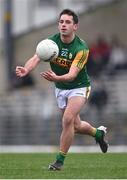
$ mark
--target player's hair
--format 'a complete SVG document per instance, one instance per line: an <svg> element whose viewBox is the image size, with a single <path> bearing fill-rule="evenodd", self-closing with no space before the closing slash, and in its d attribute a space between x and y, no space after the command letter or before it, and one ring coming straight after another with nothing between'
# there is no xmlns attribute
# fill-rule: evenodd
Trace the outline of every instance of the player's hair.
<svg viewBox="0 0 127 180"><path fill-rule="evenodd" d="M79 20L78 21L78 16L73 10L69 9L65 9L60 13L59 18L59 20L61 16L65 14L66 14L73 17L74 24L78 24Z"/></svg>

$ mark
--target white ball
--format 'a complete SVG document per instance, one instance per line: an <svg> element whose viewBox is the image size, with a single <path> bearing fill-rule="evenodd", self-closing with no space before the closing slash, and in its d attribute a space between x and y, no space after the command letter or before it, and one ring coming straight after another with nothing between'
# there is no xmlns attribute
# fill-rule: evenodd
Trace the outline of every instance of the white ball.
<svg viewBox="0 0 127 180"><path fill-rule="evenodd" d="M56 58L57 58L57 57L59 53L59 49L56 43L53 41L49 39L45 39L40 42L38 44L36 48L36 53L41 60L47 62L52 60Z"/></svg>

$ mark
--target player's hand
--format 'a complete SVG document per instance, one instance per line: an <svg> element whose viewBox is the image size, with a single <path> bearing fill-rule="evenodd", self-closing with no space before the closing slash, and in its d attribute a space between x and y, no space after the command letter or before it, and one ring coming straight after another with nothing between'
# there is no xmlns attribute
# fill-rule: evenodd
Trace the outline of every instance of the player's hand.
<svg viewBox="0 0 127 180"><path fill-rule="evenodd" d="M58 81L58 77L53 71L49 70L48 71L42 72L40 73L41 77L42 77L49 81Z"/></svg>
<svg viewBox="0 0 127 180"><path fill-rule="evenodd" d="M17 76L19 77L23 77L27 75L28 74L28 70L24 67L20 66L17 66L15 71Z"/></svg>

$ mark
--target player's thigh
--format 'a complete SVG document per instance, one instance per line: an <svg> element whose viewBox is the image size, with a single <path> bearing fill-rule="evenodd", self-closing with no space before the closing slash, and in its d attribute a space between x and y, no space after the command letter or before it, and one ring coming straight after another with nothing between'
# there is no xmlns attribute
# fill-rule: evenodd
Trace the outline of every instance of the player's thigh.
<svg viewBox="0 0 127 180"><path fill-rule="evenodd" d="M65 115L75 118L77 117L85 103L86 103L87 99L85 97L79 96L76 96L69 98L67 104L67 106L64 112L64 116Z"/></svg>

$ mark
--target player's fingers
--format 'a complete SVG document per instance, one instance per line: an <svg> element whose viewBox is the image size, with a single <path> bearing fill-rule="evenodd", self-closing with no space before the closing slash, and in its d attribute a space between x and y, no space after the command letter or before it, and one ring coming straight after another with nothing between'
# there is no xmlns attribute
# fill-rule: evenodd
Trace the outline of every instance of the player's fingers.
<svg viewBox="0 0 127 180"><path fill-rule="evenodd" d="M18 69L17 68L15 72L17 73L22 72Z"/></svg>
<svg viewBox="0 0 127 180"><path fill-rule="evenodd" d="M46 72L47 77L48 76L52 76L52 72Z"/></svg>
<svg viewBox="0 0 127 180"><path fill-rule="evenodd" d="M49 72L45 72L42 74L49 78L53 77L51 76L53 75Z"/></svg>
<svg viewBox="0 0 127 180"><path fill-rule="evenodd" d="M24 68L22 66L18 66L17 65L16 70L20 70Z"/></svg>
<svg viewBox="0 0 127 180"><path fill-rule="evenodd" d="M39 74L43 77L48 77L48 74L45 72L43 72Z"/></svg>
<svg viewBox="0 0 127 180"><path fill-rule="evenodd" d="M43 75L47 75L47 72L41 72L40 75L43 76Z"/></svg>
<svg viewBox="0 0 127 180"><path fill-rule="evenodd" d="M42 77L48 80L48 81L52 81L51 76L48 75L47 72L44 72L40 73L41 76Z"/></svg>
<svg viewBox="0 0 127 180"><path fill-rule="evenodd" d="M48 76L44 75L42 77L49 81L51 81L51 80Z"/></svg>
<svg viewBox="0 0 127 180"><path fill-rule="evenodd" d="M49 70L46 72L53 73L53 71L51 70Z"/></svg>
<svg viewBox="0 0 127 180"><path fill-rule="evenodd" d="M19 77L22 75L19 74L15 74Z"/></svg>

